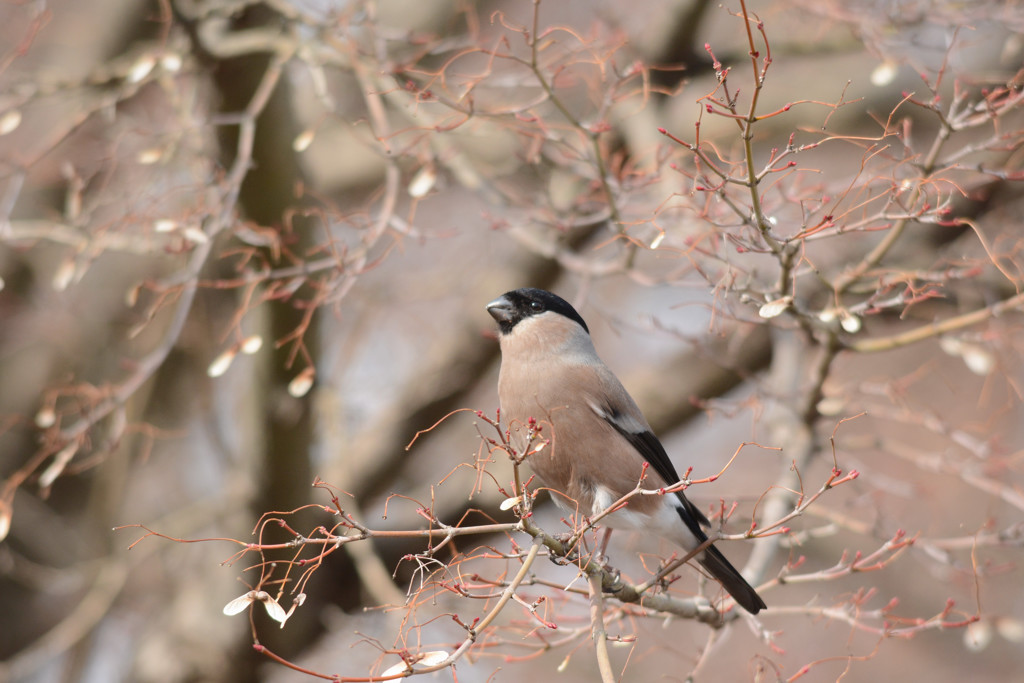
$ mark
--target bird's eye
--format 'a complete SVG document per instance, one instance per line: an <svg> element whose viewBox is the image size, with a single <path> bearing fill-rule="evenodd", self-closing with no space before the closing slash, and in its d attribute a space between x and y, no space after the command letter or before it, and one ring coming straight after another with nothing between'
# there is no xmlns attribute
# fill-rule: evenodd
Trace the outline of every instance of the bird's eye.
<svg viewBox="0 0 1024 683"><path fill-rule="evenodd" d="M532 311L538 312L543 311L544 307L542 303L538 301L530 301L530 307Z"/></svg>

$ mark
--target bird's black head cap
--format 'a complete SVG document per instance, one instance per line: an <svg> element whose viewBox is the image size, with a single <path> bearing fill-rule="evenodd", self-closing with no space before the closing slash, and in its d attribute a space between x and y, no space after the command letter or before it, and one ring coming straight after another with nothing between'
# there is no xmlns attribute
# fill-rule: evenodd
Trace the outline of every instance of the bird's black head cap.
<svg viewBox="0 0 1024 683"><path fill-rule="evenodd" d="M580 314L564 299L546 290L535 288L521 288L507 292L487 306L487 310L498 323L502 334L507 334L522 320L548 311L559 314L576 322L589 334L589 329Z"/></svg>

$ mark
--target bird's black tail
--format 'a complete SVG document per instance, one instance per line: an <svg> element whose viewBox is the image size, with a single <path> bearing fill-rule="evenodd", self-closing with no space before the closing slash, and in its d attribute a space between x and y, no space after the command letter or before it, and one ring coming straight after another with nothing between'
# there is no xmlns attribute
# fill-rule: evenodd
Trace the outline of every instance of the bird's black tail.
<svg viewBox="0 0 1024 683"><path fill-rule="evenodd" d="M735 600L738 604L752 614L756 614L762 609L766 608L766 604L754 589L721 553L715 546L708 546L702 554L698 561L725 589Z"/></svg>

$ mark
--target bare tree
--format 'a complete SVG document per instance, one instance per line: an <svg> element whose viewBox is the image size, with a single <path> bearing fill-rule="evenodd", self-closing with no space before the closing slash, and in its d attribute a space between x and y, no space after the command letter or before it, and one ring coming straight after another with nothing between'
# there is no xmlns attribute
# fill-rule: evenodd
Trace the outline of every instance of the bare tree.
<svg viewBox="0 0 1024 683"><path fill-rule="evenodd" d="M1022 666L1021 321L1022 16L1004 3L606 3L512 0L490 3L171 0L67 2L5 4L0 77L0 435L0 568L0 677L17 680L293 680L296 671L327 680L388 680L448 669L458 681L559 670L574 680L888 679L913 669L915 678L1005 680ZM529 473L529 457L549 444L543 431L528 453L511 448L495 408L497 350L483 304L518 285L556 289L585 313L596 341L668 446L687 489L770 607L754 617L656 538L614 538L605 558L595 556L602 516L562 518Z"/></svg>

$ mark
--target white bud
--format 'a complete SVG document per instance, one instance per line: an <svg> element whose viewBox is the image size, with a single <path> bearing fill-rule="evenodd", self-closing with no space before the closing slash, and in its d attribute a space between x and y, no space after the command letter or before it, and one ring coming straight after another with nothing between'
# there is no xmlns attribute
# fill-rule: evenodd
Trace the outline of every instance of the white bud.
<svg viewBox="0 0 1024 683"><path fill-rule="evenodd" d="M240 348L243 354L252 355L259 351L263 343L262 337L259 335L252 335L244 340L241 344Z"/></svg>
<svg viewBox="0 0 1024 683"><path fill-rule="evenodd" d="M662 231L653 239L650 245L650 249L654 250L658 248L665 238L666 232Z"/></svg>
<svg viewBox="0 0 1024 683"><path fill-rule="evenodd" d="M427 195L434 187L437 177L436 170L433 165L426 165L419 170L410 183L408 189L408 193L414 198L421 198Z"/></svg>
<svg viewBox="0 0 1024 683"><path fill-rule="evenodd" d="M983 376L990 374L995 367L996 359L993 353L987 348L977 344L964 341L960 338L950 336L940 337L939 344L941 349L949 355L961 357L971 372Z"/></svg>
<svg viewBox="0 0 1024 683"><path fill-rule="evenodd" d="M990 643L993 637L993 630L989 621L985 620L981 620L976 622L969 624L965 630L963 637L965 647L972 652L979 652L985 649Z"/></svg>
<svg viewBox="0 0 1024 683"><path fill-rule="evenodd" d="M298 398L305 396L313 386L315 376L315 372L312 367L308 367L291 380L288 386L288 393L292 396Z"/></svg>
<svg viewBox="0 0 1024 683"><path fill-rule="evenodd" d="M127 79L128 83L138 83L148 76L155 66L156 62L152 55L144 55L132 66L128 74Z"/></svg>
<svg viewBox="0 0 1024 683"><path fill-rule="evenodd" d="M315 136L315 131L311 130L306 130L301 133L293 140L292 147L295 152L303 152L310 146Z"/></svg>
<svg viewBox="0 0 1024 683"><path fill-rule="evenodd" d="M168 233L178 229L178 222L171 219L159 219L153 223L154 230L158 233Z"/></svg>
<svg viewBox="0 0 1024 683"><path fill-rule="evenodd" d="M37 427L42 429L46 429L52 426L56 423L56 415L55 411L52 407L48 406L39 410L36 415L34 420Z"/></svg>
<svg viewBox="0 0 1024 683"><path fill-rule="evenodd" d="M758 313L760 317L767 319L776 317L782 313L788 308L792 301L793 297L788 295L766 303L761 306Z"/></svg>
<svg viewBox="0 0 1024 683"><path fill-rule="evenodd" d="M894 81L898 70L896 63L886 60L877 66L872 72L870 76L870 82L877 87L885 86L890 84Z"/></svg>
<svg viewBox="0 0 1024 683"><path fill-rule="evenodd" d="M209 242L208 236L199 227L193 226L186 226L182 232L184 238L196 244L205 244Z"/></svg>
<svg viewBox="0 0 1024 683"><path fill-rule="evenodd" d="M4 113L0 118L0 136L13 132L19 126L22 121L22 115L20 111L15 109L11 109Z"/></svg>
<svg viewBox="0 0 1024 683"><path fill-rule="evenodd" d="M220 377L226 373L234 359L237 353L237 349L233 348L224 351L207 367L207 375L212 378Z"/></svg>
<svg viewBox="0 0 1024 683"><path fill-rule="evenodd" d="M970 371L978 375L985 376L991 373L995 365L995 357L988 349L974 344L964 344L962 358Z"/></svg>
<svg viewBox="0 0 1024 683"><path fill-rule="evenodd" d="M840 325L848 333L853 334L859 331L862 326L860 318L857 316L844 309L839 312L840 318Z"/></svg>
<svg viewBox="0 0 1024 683"><path fill-rule="evenodd" d="M164 151L162 148L149 148L139 151L136 157L137 163L144 165L151 165L157 163L163 157Z"/></svg>
<svg viewBox="0 0 1024 683"><path fill-rule="evenodd" d="M962 355L963 343L959 338L948 336L944 336L939 339L939 346L944 352L952 356L958 356Z"/></svg>
<svg viewBox="0 0 1024 683"><path fill-rule="evenodd" d="M506 499L500 504L499 509L504 511L512 508L518 505L522 502L522 496L518 496L512 497Z"/></svg>
<svg viewBox="0 0 1024 683"><path fill-rule="evenodd" d="M836 416L845 408L845 401L838 397L829 397L821 400L816 407L819 414L823 416Z"/></svg>
<svg viewBox="0 0 1024 683"><path fill-rule="evenodd" d="M182 59L180 55L173 53L169 53L162 56L160 60L161 67L166 71L170 73L175 73L179 71L182 65Z"/></svg>

